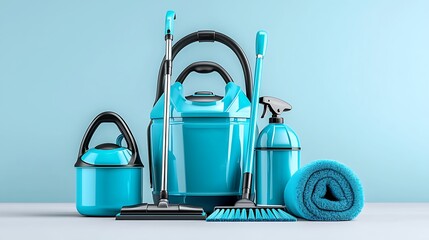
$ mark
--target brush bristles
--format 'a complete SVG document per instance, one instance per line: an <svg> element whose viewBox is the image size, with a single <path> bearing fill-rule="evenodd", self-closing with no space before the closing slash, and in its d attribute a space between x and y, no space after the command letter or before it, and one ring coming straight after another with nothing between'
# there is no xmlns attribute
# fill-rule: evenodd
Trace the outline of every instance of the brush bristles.
<svg viewBox="0 0 429 240"><path fill-rule="evenodd" d="M297 219L283 210L283 209L256 208L244 209L225 208L221 209L217 209L205 220L210 221L296 221Z"/></svg>

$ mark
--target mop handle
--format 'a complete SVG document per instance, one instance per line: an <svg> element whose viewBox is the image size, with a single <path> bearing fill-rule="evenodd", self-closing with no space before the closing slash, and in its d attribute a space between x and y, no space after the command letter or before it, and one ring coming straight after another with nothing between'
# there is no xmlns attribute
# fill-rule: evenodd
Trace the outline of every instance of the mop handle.
<svg viewBox="0 0 429 240"><path fill-rule="evenodd" d="M267 39L267 33L264 31L258 31L256 37L256 62L254 84L251 105L250 128L248 138L248 142L247 155L246 159L248 163L245 169L245 172L253 173L254 157L255 138L257 134L257 130L256 126L258 114L259 96L259 92L262 75L262 66L263 61L262 61L266 51Z"/></svg>
<svg viewBox="0 0 429 240"><path fill-rule="evenodd" d="M254 164L254 154L255 138L257 134L256 121L258 115L258 111L260 82L262 74L262 60L265 54L267 41L267 33L264 31L258 31L256 35L256 62L254 84L252 96L251 107L250 124L249 122L250 127L248 135L248 145L245 153L244 164L244 170L242 184L242 199L246 199L250 200L251 196L252 183L252 179Z"/></svg>

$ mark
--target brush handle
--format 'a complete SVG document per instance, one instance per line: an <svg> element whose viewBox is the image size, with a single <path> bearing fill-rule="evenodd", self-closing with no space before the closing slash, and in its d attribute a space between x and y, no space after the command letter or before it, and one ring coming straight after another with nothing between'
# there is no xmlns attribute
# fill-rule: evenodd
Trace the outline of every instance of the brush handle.
<svg viewBox="0 0 429 240"><path fill-rule="evenodd" d="M256 56L261 55L262 57L265 55L267 43L267 33L264 31L259 31L257 32L256 41Z"/></svg>
<svg viewBox="0 0 429 240"><path fill-rule="evenodd" d="M246 159L248 164L245 169L245 172L253 173L253 162L254 164L253 158L254 154L255 138L257 134L257 130L256 125L258 116L259 94L260 85L262 73L263 58L266 51L267 35L266 31L258 31L256 35L256 61L253 93L252 94L251 108L250 125L248 139L248 143Z"/></svg>
<svg viewBox="0 0 429 240"><path fill-rule="evenodd" d="M258 31L256 35L256 61L254 82L254 86L252 95L251 108L250 125L248 137L248 144L246 154L244 159L247 161L244 167L243 184L243 193L242 198L250 199L250 195L252 179L252 175L254 166L254 156L255 138L257 134L257 128L256 126L258 114L259 95L260 83L262 76L262 61L266 51L267 39L267 33L264 31Z"/></svg>

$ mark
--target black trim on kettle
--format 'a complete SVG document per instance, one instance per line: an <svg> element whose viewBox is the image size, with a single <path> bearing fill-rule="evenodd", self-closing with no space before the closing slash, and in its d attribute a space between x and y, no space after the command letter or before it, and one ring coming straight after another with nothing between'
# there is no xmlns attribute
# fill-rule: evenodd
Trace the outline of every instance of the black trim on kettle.
<svg viewBox="0 0 429 240"><path fill-rule="evenodd" d="M122 147L116 144L110 143L102 143L104 144L100 144L95 147L95 149L106 150L110 150L119 148Z"/></svg>

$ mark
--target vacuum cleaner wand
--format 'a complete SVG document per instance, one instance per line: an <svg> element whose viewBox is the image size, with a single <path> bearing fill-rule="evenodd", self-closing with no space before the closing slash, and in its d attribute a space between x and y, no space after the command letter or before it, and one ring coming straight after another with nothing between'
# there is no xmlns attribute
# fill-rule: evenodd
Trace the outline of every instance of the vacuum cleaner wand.
<svg viewBox="0 0 429 240"><path fill-rule="evenodd" d="M164 105L163 134L162 163L162 175L160 195L160 199L157 207L168 207L168 194L167 189L168 179L168 175L167 171L168 167L168 154L169 146L170 112L170 84L172 72L172 51L173 29L174 31L173 25L174 19L177 17L173 11L168 11L166 15L165 30L165 58L164 62L165 72L164 81L165 79L164 88Z"/></svg>

